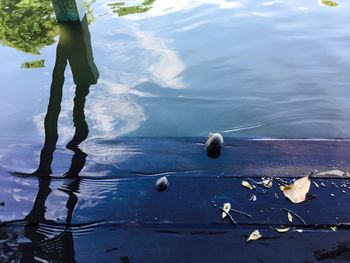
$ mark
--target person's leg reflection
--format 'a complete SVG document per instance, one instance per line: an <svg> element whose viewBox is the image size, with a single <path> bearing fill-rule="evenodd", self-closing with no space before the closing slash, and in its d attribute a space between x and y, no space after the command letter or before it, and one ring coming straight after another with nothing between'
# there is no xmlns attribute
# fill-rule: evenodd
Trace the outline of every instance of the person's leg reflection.
<svg viewBox="0 0 350 263"><path fill-rule="evenodd" d="M75 128L75 133L72 140L67 144L67 148L73 150L73 151L77 149L78 145L86 139L89 133L88 125L85 118L84 108L85 108L86 97L89 93L89 90L90 86L88 85L77 85L76 87L76 91L74 100L73 117L73 121Z"/></svg>
<svg viewBox="0 0 350 263"><path fill-rule="evenodd" d="M41 244L46 237L43 233L40 233L39 229L40 223L46 222L45 216L46 208L45 204L48 197L52 190L51 190L50 186L51 180L49 176L44 178L38 178L39 182L39 189L32 208L28 215L24 218L27 222L24 228L24 233L25 237L32 241L29 243L25 243L19 246L19 250L21 251L21 258L20 262L36 262L35 257L42 253L42 246Z"/></svg>

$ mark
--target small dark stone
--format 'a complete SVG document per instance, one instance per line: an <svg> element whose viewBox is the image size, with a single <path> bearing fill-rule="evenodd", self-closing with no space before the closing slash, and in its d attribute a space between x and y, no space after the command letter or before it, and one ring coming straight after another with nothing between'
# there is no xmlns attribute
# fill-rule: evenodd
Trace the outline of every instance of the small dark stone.
<svg viewBox="0 0 350 263"><path fill-rule="evenodd" d="M5 206L5 202L0 202L0 206Z"/></svg>

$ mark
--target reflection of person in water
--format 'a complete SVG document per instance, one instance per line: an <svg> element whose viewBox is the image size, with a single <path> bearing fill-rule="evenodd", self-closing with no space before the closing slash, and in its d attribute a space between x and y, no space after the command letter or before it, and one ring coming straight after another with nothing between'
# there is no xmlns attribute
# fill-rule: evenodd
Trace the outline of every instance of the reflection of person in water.
<svg viewBox="0 0 350 263"><path fill-rule="evenodd" d="M86 97L89 92L90 85L96 84L99 75L93 59L90 37L86 16L81 22L69 22L60 24L60 36L56 56L56 61L53 72L52 83L50 93L50 99L44 124L45 128L45 143L40 155L39 167L32 175L38 176L39 184L39 189L32 210L25 218L26 222L24 234L32 242L19 245L22 256L20 262L36 262L35 258L39 258L51 261L52 260L60 262L75 262L73 236L69 228L72 218L73 212L78 201L76 193L79 192L80 181L79 174L84 167L87 155L77 146L87 138L89 130L85 119L84 110ZM55 224L55 221L50 221L45 219L46 208L45 204L48 197L51 192L50 184L52 179L48 176L52 173L51 165L58 138L57 124L61 106L63 83L64 85L64 72L67 64L67 60L71 67L76 88L73 112L73 121L75 128L75 133L72 139L66 147L74 152L69 170L63 175L67 178L67 184L59 189L68 195L68 199L66 203L67 213L65 226L65 230L52 240L48 240L44 233L40 231L40 224Z"/></svg>
<svg viewBox="0 0 350 263"><path fill-rule="evenodd" d="M99 74L95 64L94 63L86 15L81 23L77 22L60 23L60 38L57 48L56 61L53 73L51 89L50 90L50 98L47 113L45 117L45 142L44 147L41 153L39 167L35 174L39 176L45 176L51 174L52 152L56 145L58 137L57 124L59 115L61 108L62 92L64 81L64 73L68 60L71 67L76 88L73 112L73 120L75 128L75 133L72 140L67 144L67 148L74 151L79 151L78 145L87 138L89 132L84 113L85 99L89 92L90 85L96 84Z"/></svg>

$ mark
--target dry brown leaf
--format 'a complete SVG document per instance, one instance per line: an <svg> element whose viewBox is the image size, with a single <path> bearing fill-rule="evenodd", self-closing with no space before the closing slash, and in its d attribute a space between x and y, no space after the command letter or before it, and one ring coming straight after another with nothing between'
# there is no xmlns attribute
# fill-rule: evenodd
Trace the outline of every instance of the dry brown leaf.
<svg viewBox="0 0 350 263"><path fill-rule="evenodd" d="M309 179L309 176L305 176L295 181L294 183L287 186L281 186L280 188L288 199L294 203L300 203L306 200L307 193L309 192L310 187L311 183Z"/></svg>
<svg viewBox="0 0 350 263"><path fill-rule="evenodd" d="M247 238L247 242L248 242L260 239L262 236L259 231L260 230L254 230L250 235L248 239Z"/></svg>
<svg viewBox="0 0 350 263"><path fill-rule="evenodd" d="M287 217L288 215L288 220L291 224L293 220L293 217L291 213L289 211Z"/></svg>
<svg viewBox="0 0 350 263"><path fill-rule="evenodd" d="M276 231L280 233L284 233L289 231L290 230L289 226L288 228L275 228Z"/></svg>
<svg viewBox="0 0 350 263"><path fill-rule="evenodd" d="M255 189L254 188L250 183L246 181L242 181L242 185L247 188L251 190Z"/></svg>
<svg viewBox="0 0 350 263"><path fill-rule="evenodd" d="M223 206L223 210L226 212L222 212L222 218L225 218L229 212L231 208L231 204L229 203L225 203Z"/></svg>

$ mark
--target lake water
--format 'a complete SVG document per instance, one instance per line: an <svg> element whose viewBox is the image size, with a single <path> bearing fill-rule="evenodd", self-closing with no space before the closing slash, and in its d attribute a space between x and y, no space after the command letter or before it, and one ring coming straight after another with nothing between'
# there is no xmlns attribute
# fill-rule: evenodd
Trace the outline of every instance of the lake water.
<svg viewBox="0 0 350 263"><path fill-rule="evenodd" d="M350 2L343 0L335 7L322 6L316 1L226 1L222 0L198 1L161 1L157 0L147 12L118 16L109 5L113 1L96 1L89 4L89 27L93 53L100 76L97 84L92 86L87 98L86 113L90 129L90 137L143 136L169 136L207 136L208 132L217 131L231 137L314 138L349 138L350 134L350 35L349 20ZM36 21L22 25L4 9L1 25L3 29L0 50L0 72L2 87L1 92L0 135L33 136L43 135L43 120L46 112L59 32L58 28L51 24L46 30L33 30L44 26ZM73 131L71 119L75 86L72 79L71 71L67 68L59 130L62 139L72 137ZM31 12L20 14L23 20L30 19L37 15L44 17L48 14L33 7L38 14ZM25 62L44 60L38 69L21 67ZM17 33L4 39L14 26ZM35 54L22 52L25 48L30 51ZM127 5L138 4L131 1Z"/></svg>
<svg viewBox="0 0 350 263"><path fill-rule="evenodd" d="M299 247L304 261L315 262L313 251L333 242L326 231L313 240L313 233L306 231L307 247L298 242L299 231L255 246L245 246L246 234L255 228L248 222L234 230L222 225L217 210L212 210L212 200L219 205L236 193L239 198L238 208L253 213L268 235L274 236L267 223L273 218L273 212L261 213L250 206L250 194L242 194L241 179L221 181L216 177L247 169L244 175L260 170L259 166L251 167L248 148L235 144L235 139L250 138L267 139L350 138L350 1L339 0L337 6L327 6L321 1L288 0L284 1L166 0L126 1L88 0L86 4L87 14L82 23L57 24L50 1L0 0L0 106L0 262L215 262L217 253L222 253L223 262L246 259L255 252L257 261L285 260L283 254L293 254L295 248L287 247L291 242ZM202 148L207 136L213 131L222 133L225 138L232 137L222 157L209 159ZM332 152L320 153L319 163L335 170L347 165L347 160L332 160ZM154 187L155 179L167 174L175 190L159 194ZM262 160L260 165L268 168L270 158L291 149L285 146ZM348 242L349 233L345 231L334 240ZM238 164L228 159L238 155L246 149ZM233 247L242 252L239 256L225 253ZM280 198L282 204L276 205L276 212L290 204ZM285 223L278 214L276 225ZM196 182L188 186L187 175ZM264 147L257 149L257 154L264 155ZM268 205L274 195L265 195ZM321 204L317 211L322 214L326 211ZM315 208L307 203L302 210ZM280 247L279 255L274 256L276 246ZM344 203L348 202L347 195L341 195ZM62 103L60 91L63 85ZM231 164L239 170L231 169Z"/></svg>

